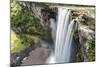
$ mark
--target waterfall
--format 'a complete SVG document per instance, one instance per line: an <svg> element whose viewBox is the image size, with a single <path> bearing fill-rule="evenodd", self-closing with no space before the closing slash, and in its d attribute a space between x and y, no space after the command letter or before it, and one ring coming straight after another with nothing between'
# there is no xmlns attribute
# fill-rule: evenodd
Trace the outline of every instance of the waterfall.
<svg viewBox="0 0 100 67"><path fill-rule="evenodd" d="M57 30L56 35L55 50L55 63L59 63L70 62L71 48L71 46L73 38L73 34L74 20L70 21L70 17L69 17L71 13L71 11L65 8L58 8L58 15Z"/></svg>
<svg viewBox="0 0 100 67"><path fill-rule="evenodd" d="M75 60L75 56L76 52L75 54L76 49L75 46L76 48L75 44L76 45L73 39L74 30L72 29L76 28L75 25L76 25L74 21L75 20L72 20L70 21L71 10L64 8L60 8L62 7L58 8L58 16L57 21L56 23L52 17L50 20L50 25L52 37L52 39L54 43L53 42L54 47L53 45L54 49L54 51L52 51L50 56L47 61L49 63L61 63L70 62L74 62Z"/></svg>

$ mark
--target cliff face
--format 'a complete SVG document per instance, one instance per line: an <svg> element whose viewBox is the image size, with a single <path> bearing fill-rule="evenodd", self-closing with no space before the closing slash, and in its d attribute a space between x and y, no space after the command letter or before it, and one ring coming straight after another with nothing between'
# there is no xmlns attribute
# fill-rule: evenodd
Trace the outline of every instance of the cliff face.
<svg viewBox="0 0 100 67"><path fill-rule="evenodd" d="M45 36L43 36L44 41L45 40L48 41L48 40L51 40L51 33L50 33L51 32L51 28L50 28L50 19L52 18L53 19L56 21L56 17L57 17L57 8L56 7L50 7L47 4L44 4L44 3L20 2L20 3L24 8L27 9L27 11L31 12L29 14L30 14L38 19L40 21L38 22L41 26L38 27L41 27L41 33L43 33L43 35L45 35ZM44 32L42 32L43 30ZM28 13L26 12L26 13ZM41 37L42 37L42 36Z"/></svg>
<svg viewBox="0 0 100 67"><path fill-rule="evenodd" d="M88 40L90 40L89 36L90 37L91 35L91 38L95 36L92 35L95 33L86 26L82 25L79 27L79 42L81 46L80 49L81 49L83 61L89 61L88 55L88 51L89 47Z"/></svg>
<svg viewBox="0 0 100 67"><path fill-rule="evenodd" d="M40 20L40 24L44 27L46 27L44 28L48 27L49 23L50 23L49 19L52 18L56 20L57 12L57 8L55 7L50 7L46 4L42 3L38 3L26 2L20 2L20 4L27 8L29 11L30 9L31 15L32 15L39 19Z"/></svg>
<svg viewBox="0 0 100 67"><path fill-rule="evenodd" d="M95 40L95 28L94 30L95 26L95 20L93 16L92 17L90 13L86 14L85 12L84 14L80 14L77 23L78 21L78 30L76 34L75 35L76 37L75 38L78 43L78 48L77 57L77 61L94 61L95 60L94 56L95 57L94 53L95 55L95 48L94 50L95 46L95 42L94 44ZM91 47L92 46L94 47ZM91 54L93 55L90 55ZM93 58L90 58L91 57Z"/></svg>

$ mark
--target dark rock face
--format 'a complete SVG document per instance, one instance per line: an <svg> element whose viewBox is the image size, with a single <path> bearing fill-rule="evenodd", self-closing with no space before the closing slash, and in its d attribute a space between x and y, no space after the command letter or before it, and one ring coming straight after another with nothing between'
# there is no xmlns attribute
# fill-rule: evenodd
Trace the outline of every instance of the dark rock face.
<svg viewBox="0 0 100 67"><path fill-rule="evenodd" d="M29 52L33 50L35 47L36 46L31 46L31 44L29 48L28 46L28 48L23 50L19 53L17 53L11 54L11 67L19 66L22 62L20 62L24 59L22 58L29 56Z"/></svg>
<svg viewBox="0 0 100 67"><path fill-rule="evenodd" d="M57 12L57 8L43 8L42 10L41 8L41 12L43 23L44 27L46 28L44 29L48 29L47 30L51 28L49 28L50 26L50 18L52 18L56 21Z"/></svg>
<svg viewBox="0 0 100 67"><path fill-rule="evenodd" d="M27 8L27 9L31 11L31 14L40 20L40 24L43 26L47 26L49 22L49 19L52 18L56 20L57 12L57 8L53 7L51 8L46 4L42 3L38 3L26 2L20 2L20 4Z"/></svg>
<svg viewBox="0 0 100 67"><path fill-rule="evenodd" d="M80 17L80 22L81 22L86 25L87 25L87 22L89 18L86 14L82 14Z"/></svg>

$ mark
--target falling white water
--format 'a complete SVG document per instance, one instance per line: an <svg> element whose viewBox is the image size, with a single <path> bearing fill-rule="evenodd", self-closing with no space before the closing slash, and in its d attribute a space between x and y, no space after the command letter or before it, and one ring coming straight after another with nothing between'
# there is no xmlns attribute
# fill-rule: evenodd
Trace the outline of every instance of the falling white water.
<svg viewBox="0 0 100 67"><path fill-rule="evenodd" d="M56 63L58 63L69 62L70 60L70 49L72 41L73 34L72 30L73 32L74 21L73 19L70 23L69 18L69 17L71 13L71 11L65 8L58 8L58 17L57 30L56 37L55 50L55 59Z"/></svg>
<svg viewBox="0 0 100 67"><path fill-rule="evenodd" d="M49 63L57 63L70 62L70 58L72 57L70 57L72 53L71 54L71 49L73 45L72 46L73 34L74 34L73 30L74 24L74 20L70 21L70 17L71 11L65 8L58 8L58 19L57 20L59 21L55 22L54 19L50 19L50 27L52 31L51 30L52 37L55 47L54 52L52 51L50 56L47 61Z"/></svg>

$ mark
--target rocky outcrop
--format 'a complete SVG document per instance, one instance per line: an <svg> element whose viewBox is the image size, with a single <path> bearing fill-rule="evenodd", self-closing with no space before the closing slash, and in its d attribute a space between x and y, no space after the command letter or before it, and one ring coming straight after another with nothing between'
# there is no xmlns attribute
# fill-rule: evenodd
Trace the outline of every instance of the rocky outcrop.
<svg viewBox="0 0 100 67"><path fill-rule="evenodd" d="M90 40L90 36L92 39L95 38L95 32L89 28L88 21L88 19L89 17L85 15L81 15L78 19L78 30L76 34L75 33L76 38L75 36L76 40L79 40L77 41L78 43L78 50L77 54L78 56L76 57L81 60L77 60L80 61L89 61L89 56L88 55L89 51L88 50L90 46L88 42ZM78 57L79 57L80 58L78 58Z"/></svg>
<svg viewBox="0 0 100 67"><path fill-rule="evenodd" d="M36 64L34 65L39 64L45 64L46 62L47 57L48 59L49 53L50 50L45 48L36 48L36 49L30 52L28 58L27 58L23 60L21 65L31 65Z"/></svg>
<svg viewBox="0 0 100 67"><path fill-rule="evenodd" d="M21 6L22 5L30 11L31 15L32 15L39 19L40 21L40 23L43 27L44 28L50 27L48 26L50 22L49 21L50 18L52 18L56 20L57 12L57 8L53 7L51 8L49 4L49 6L46 4L42 3L38 3L26 2L20 2Z"/></svg>

